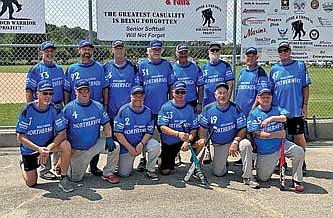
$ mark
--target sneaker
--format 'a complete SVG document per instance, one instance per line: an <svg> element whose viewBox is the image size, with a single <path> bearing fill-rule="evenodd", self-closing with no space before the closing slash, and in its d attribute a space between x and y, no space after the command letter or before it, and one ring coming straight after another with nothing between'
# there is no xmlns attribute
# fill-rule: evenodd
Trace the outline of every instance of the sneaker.
<svg viewBox="0 0 333 218"><path fill-rule="evenodd" d="M105 181L107 181L113 184L119 183L120 179L119 181L119 177L113 174L106 176L102 175L101 178Z"/></svg>
<svg viewBox="0 0 333 218"><path fill-rule="evenodd" d="M103 175L103 171L98 168L90 168L90 172L95 176L99 177Z"/></svg>
<svg viewBox="0 0 333 218"><path fill-rule="evenodd" d="M41 178L47 180L55 180L59 179L54 173L50 171L47 171L41 174L40 175Z"/></svg>
<svg viewBox="0 0 333 218"><path fill-rule="evenodd" d="M138 164L137 171L140 172L144 172L145 170L146 163L146 159L145 158L141 158L140 161L139 166Z"/></svg>
<svg viewBox="0 0 333 218"><path fill-rule="evenodd" d="M193 178L194 178L200 181L201 184L206 185L208 184L208 181L206 177L203 173L204 172L200 172L196 170L195 171L193 174Z"/></svg>
<svg viewBox="0 0 333 218"><path fill-rule="evenodd" d="M60 189L61 187L62 191L66 192L66 193L74 191L74 187L73 183L69 180L67 176L63 177L61 177L58 185Z"/></svg>
<svg viewBox="0 0 333 218"><path fill-rule="evenodd" d="M146 173L147 177L148 177L153 181L158 181L159 180L159 176L154 172L148 171Z"/></svg>
<svg viewBox="0 0 333 218"><path fill-rule="evenodd" d="M259 189L260 187L258 183L258 181L257 183L254 179L250 178L243 178L243 182L244 184L249 186L250 187L254 189Z"/></svg>
<svg viewBox="0 0 333 218"><path fill-rule="evenodd" d="M234 162L235 167L236 166L242 166L243 165L242 160L243 159L240 159Z"/></svg>
<svg viewBox="0 0 333 218"><path fill-rule="evenodd" d="M293 180L292 179L293 185L294 189L295 187L295 192L300 193L304 191L304 186L301 185L301 182L300 182Z"/></svg>

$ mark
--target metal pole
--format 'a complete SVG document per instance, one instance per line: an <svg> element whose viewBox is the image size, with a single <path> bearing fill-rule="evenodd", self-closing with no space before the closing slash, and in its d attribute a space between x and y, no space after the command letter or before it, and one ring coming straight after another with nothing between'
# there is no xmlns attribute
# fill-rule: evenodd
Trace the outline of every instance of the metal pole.
<svg viewBox="0 0 333 218"><path fill-rule="evenodd" d="M89 16L89 36L88 36L90 41L92 42L93 40L93 32L92 27L93 29L92 18L92 0L88 0L88 4Z"/></svg>
<svg viewBox="0 0 333 218"><path fill-rule="evenodd" d="M232 68L235 75L236 75L236 45L237 47L236 42L237 24L237 0L234 0L234 4L233 17L233 43L232 60ZM236 87L235 89L236 83L236 81L235 80L233 91L233 101L235 97L235 93Z"/></svg>

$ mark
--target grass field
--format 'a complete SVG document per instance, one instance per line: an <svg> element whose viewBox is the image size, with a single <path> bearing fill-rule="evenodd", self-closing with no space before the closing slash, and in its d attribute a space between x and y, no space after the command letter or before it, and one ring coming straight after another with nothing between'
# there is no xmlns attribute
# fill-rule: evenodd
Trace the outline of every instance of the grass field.
<svg viewBox="0 0 333 218"><path fill-rule="evenodd" d="M333 118L333 87L332 83L333 79L333 68L309 67L308 69L310 73L312 84L310 88L309 112L308 117L315 116L319 118ZM23 104L0 104L0 126L15 126L18 112L21 110ZM7 73L25 73L29 70L31 66L25 65L21 66L0 66L0 73L6 72ZM237 65L236 70L236 78L241 67ZM266 72L269 72L269 67L265 67ZM204 62L200 60L199 64L201 65ZM68 66L63 66L65 70Z"/></svg>

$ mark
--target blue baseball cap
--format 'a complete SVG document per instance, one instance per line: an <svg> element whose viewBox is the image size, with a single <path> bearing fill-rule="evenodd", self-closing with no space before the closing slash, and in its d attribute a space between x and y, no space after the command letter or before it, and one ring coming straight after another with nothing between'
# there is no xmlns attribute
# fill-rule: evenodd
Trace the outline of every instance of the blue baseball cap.
<svg viewBox="0 0 333 218"><path fill-rule="evenodd" d="M227 89L228 91L229 89L229 88L228 84L224 83L225 82L222 82L218 83L215 87L215 92L219 87L223 87Z"/></svg>
<svg viewBox="0 0 333 218"><path fill-rule="evenodd" d="M140 93L144 94L145 92L144 93L144 88L141 86L136 85L138 86L133 86L131 90L131 95L132 95L139 92Z"/></svg>
<svg viewBox="0 0 333 218"><path fill-rule="evenodd" d="M53 87L51 82L47 80L43 80L39 82L37 86L37 90L39 91L52 90L53 90Z"/></svg>
<svg viewBox="0 0 333 218"><path fill-rule="evenodd" d="M278 49L282 48L286 48L291 49L289 42L285 41L284 41L280 43L278 47Z"/></svg>
<svg viewBox="0 0 333 218"><path fill-rule="evenodd" d="M271 94L271 90L267 87L264 87L260 88L257 95L259 95L259 96L265 93L267 93Z"/></svg>
<svg viewBox="0 0 333 218"><path fill-rule="evenodd" d="M156 39L155 39L151 41L150 44L150 48L162 48L162 42Z"/></svg>
<svg viewBox="0 0 333 218"><path fill-rule="evenodd" d="M180 81L176 81L173 85L173 90L186 90L186 86L185 82Z"/></svg>
<svg viewBox="0 0 333 218"><path fill-rule="evenodd" d="M112 48L120 47L124 47L125 43L121 40L117 40L112 43Z"/></svg>
<svg viewBox="0 0 333 218"><path fill-rule="evenodd" d="M250 47L246 49L245 53L246 55L251 54L257 55L257 49L254 47Z"/></svg>
<svg viewBox="0 0 333 218"><path fill-rule="evenodd" d="M52 42L50 41L47 41L43 42L40 46L40 50L43 51L48 48L51 48L56 49L56 48Z"/></svg>
<svg viewBox="0 0 333 218"><path fill-rule="evenodd" d="M88 88L89 90L90 86L90 85L88 81L83 79L79 79L81 80L77 80L75 84L76 91L77 90L83 88Z"/></svg>
<svg viewBox="0 0 333 218"><path fill-rule="evenodd" d="M220 48L221 50L221 44L220 43L215 41L211 41L209 44L209 49L214 46L216 46Z"/></svg>
<svg viewBox="0 0 333 218"><path fill-rule="evenodd" d="M178 46L177 44L176 51L176 52L187 51L188 51L188 46L185 44L179 44Z"/></svg>
<svg viewBox="0 0 333 218"><path fill-rule="evenodd" d="M95 48L94 47L91 41L87 40L82 40L79 42L79 46L77 47L81 48L86 46L90 46L91 48Z"/></svg>

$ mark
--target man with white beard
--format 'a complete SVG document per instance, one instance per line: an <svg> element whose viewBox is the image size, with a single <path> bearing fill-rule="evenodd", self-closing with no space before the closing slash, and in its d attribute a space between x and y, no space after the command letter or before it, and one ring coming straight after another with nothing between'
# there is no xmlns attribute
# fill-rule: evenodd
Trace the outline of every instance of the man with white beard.
<svg viewBox="0 0 333 218"><path fill-rule="evenodd" d="M235 77L230 65L226 62L220 59L221 51L221 47L220 43L212 41L209 44L208 52L209 56L209 60L202 66L202 70L204 81L204 92L203 107L215 101L215 95L214 95L216 84L223 82L227 84L229 88L228 90L229 94L228 99L230 98L233 88L234 82Z"/></svg>

